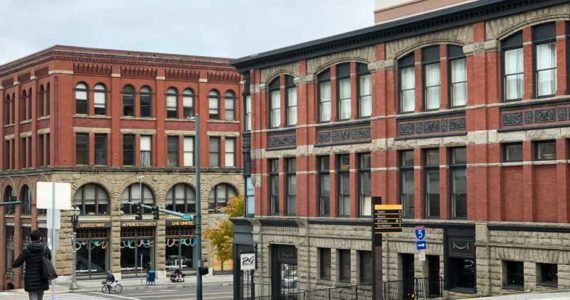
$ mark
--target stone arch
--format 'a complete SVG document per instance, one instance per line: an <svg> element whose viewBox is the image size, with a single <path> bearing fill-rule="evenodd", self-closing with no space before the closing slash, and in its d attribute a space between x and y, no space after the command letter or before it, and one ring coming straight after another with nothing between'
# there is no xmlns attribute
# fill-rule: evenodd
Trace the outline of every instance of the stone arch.
<svg viewBox="0 0 570 300"><path fill-rule="evenodd" d="M293 63L267 68L261 70L260 79L260 84L267 84L272 81L276 77L281 74L288 74L294 77L299 77L299 68L298 63Z"/></svg>
<svg viewBox="0 0 570 300"><path fill-rule="evenodd" d="M415 50L424 48L425 47L441 45L441 44L458 46L462 47L466 45L463 42L455 40L431 40L429 41L424 41L416 43L400 50L399 52L395 53L394 60L399 60L399 59L408 55L414 52Z"/></svg>
<svg viewBox="0 0 570 300"><path fill-rule="evenodd" d="M360 62L368 64L375 61L376 53L375 47L367 47L336 53L332 54L310 59L307 62L307 74L317 74L321 72L325 69L335 64L343 62Z"/></svg>
<svg viewBox="0 0 570 300"><path fill-rule="evenodd" d="M353 62L358 63L362 63L368 65L370 62L366 60L361 58L356 57L354 58L350 58L346 59L342 58L334 60L329 61L326 63L317 67L315 70L314 75L317 76L321 73L332 67L332 66L344 63L349 63Z"/></svg>
<svg viewBox="0 0 570 300"><path fill-rule="evenodd" d="M496 39L500 41L522 30L527 27L531 27L537 25L554 22L561 20L560 18L556 17L554 17L550 19L537 19L529 20L528 22L524 22L514 27L505 29L505 30L500 33L496 38ZM566 20L563 19L562 20L566 21L570 18L566 18Z"/></svg>

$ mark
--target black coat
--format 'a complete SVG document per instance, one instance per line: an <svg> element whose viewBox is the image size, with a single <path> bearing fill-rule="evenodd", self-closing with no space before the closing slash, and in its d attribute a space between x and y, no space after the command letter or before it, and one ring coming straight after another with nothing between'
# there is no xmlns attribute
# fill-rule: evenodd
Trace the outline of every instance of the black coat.
<svg viewBox="0 0 570 300"><path fill-rule="evenodd" d="M35 241L28 244L18 258L13 263L13 268L19 268L25 261L25 274L24 279L26 292L34 291L49 290L49 281L42 278L42 256L44 256L51 260L51 255L49 251L43 243L39 241Z"/></svg>

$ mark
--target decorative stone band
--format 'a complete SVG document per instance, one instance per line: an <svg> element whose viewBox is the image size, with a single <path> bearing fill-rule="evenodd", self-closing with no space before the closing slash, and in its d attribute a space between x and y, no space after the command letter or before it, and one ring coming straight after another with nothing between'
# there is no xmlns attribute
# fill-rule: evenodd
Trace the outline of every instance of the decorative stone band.
<svg viewBox="0 0 570 300"><path fill-rule="evenodd" d="M296 148L296 132L293 128L292 130L280 131L272 132L268 132L267 143L267 150L273 150L292 149Z"/></svg>
<svg viewBox="0 0 570 300"><path fill-rule="evenodd" d="M346 144L363 143L367 143L371 141L371 133L370 122L368 122L343 125L337 124L333 127L321 127L317 128L316 146L330 146Z"/></svg>
<svg viewBox="0 0 570 300"><path fill-rule="evenodd" d="M461 135L466 134L466 125L465 112L450 114L440 114L433 116L427 116L417 117L419 116L398 118L397 121L397 126L398 130L397 137L399 139L416 138L422 138L438 136Z"/></svg>
<svg viewBox="0 0 570 300"><path fill-rule="evenodd" d="M550 103L534 104L525 104L523 103L515 108L501 109L501 127L500 131L505 131L538 128L546 128L570 126L570 104L568 100L564 101L558 101Z"/></svg>

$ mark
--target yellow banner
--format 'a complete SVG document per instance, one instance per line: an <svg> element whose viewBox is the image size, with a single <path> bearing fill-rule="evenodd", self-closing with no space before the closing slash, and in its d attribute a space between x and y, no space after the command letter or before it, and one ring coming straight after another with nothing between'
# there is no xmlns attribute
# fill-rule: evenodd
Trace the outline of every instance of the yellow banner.
<svg viewBox="0 0 570 300"><path fill-rule="evenodd" d="M374 204L374 209L377 210L402 210L402 205L400 204L376 204L375 206Z"/></svg>

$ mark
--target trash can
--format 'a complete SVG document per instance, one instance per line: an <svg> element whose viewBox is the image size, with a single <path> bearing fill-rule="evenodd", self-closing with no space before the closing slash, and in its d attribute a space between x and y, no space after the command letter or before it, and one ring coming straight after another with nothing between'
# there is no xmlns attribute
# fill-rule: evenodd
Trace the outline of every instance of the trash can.
<svg viewBox="0 0 570 300"><path fill-rule="evenodd" d="M151 269L149 269L147 273L147 279L146 284L149 285L154 285L156 280L156 271Z"/></svg>

